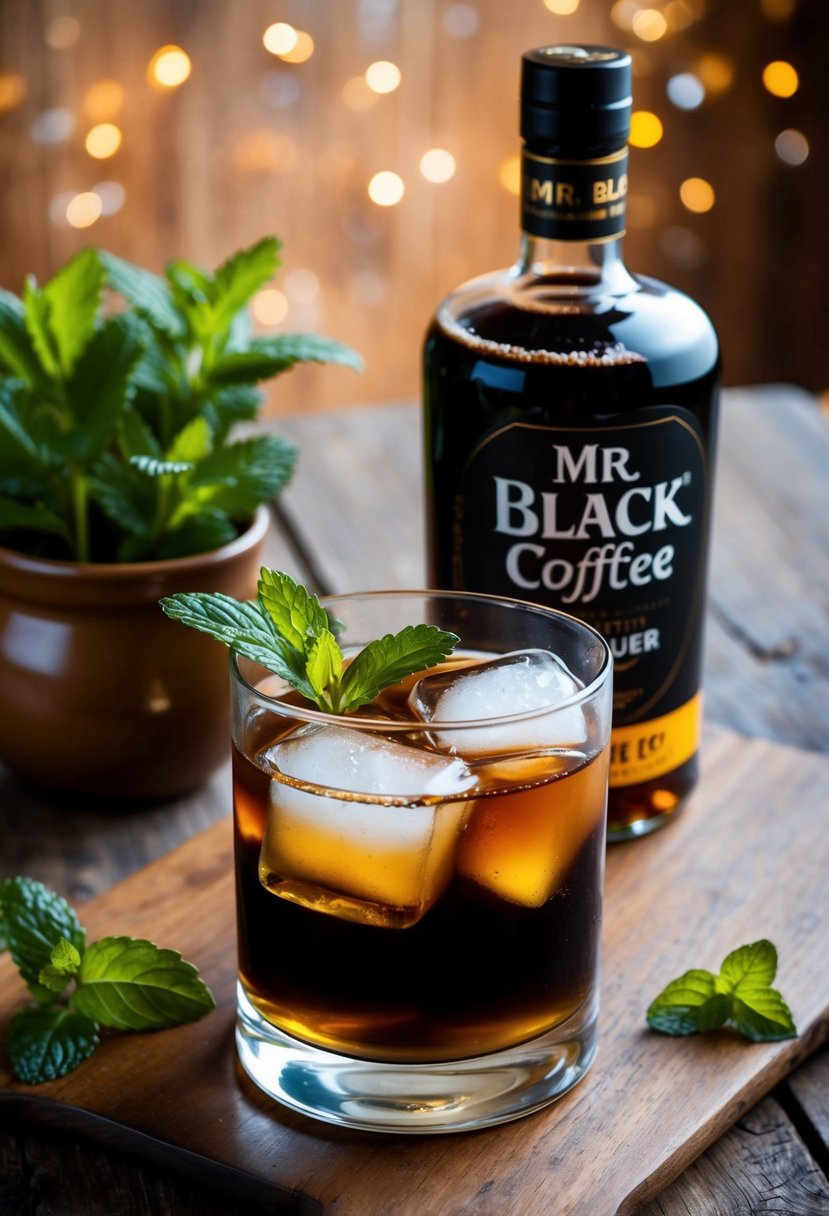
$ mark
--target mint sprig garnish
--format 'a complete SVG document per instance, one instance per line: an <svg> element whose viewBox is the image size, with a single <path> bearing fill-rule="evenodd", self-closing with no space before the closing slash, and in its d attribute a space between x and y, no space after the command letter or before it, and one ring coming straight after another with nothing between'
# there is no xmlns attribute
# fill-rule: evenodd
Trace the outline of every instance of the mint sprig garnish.
<svg viewBox="0 0 829 1216"><path fill-rule="evenodd" d="M215 1006L214 998L194 967L173 950L160 948L150 941L125 937L106 937L86 947L86 934L71 906L53 891L29 878L15 877L0 884L0 946L7 945L21 974L38 1003L18 1011L8 1022L7 1047L15 1074L26 1083L37 1084L63 1076L92 1054L97 1044L100 1025L122 1030L155 1030L197 1020ZM74 987L67 1001L58 1003L58 998L70 984Z"/></svg>
<svg viewBox="0 0 829 1216"><path fill-rule="evenodd" d="M369 643L348 662L337 640L332 622L317 598L285 572L261 568L257 602L242 602L218 593L179 593L159 601L167 616L206 633L277 674L325 712L343 715L372 701L381 690L448 657L460 639L454 634L426 624L411 625Z"/></svg>
<svg viewBox="0 0 829 1216"><path fill-rule="evenodd" d="M791 1013L781 994L770 986L777 972L778 958L776 948L770 941L764 939L741 947L725 957L718 976L706 970L691 970L669 983L649 1007L646 1016L650 1027L670 1035L685 1035L707 1032L729 1024L750 1041L775 1041L794 1037L798 1034Z"/></svg>

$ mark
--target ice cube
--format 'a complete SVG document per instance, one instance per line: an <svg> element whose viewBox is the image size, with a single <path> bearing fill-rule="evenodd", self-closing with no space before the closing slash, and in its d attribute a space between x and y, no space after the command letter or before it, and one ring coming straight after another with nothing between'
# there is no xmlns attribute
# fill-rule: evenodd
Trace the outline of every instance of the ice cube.
<svg viewBox="0 0 829 1216"><path fill-rule="evenodd" d="M260 855L260 880L272 891L295 902L362 923L401 927L415 923L441 893L451 877L456 843L470 805L465 796L477 783L465 762L418 749L387 738L347 728L314 727L270 748L266 758L279 772L294 779L365 796L410 798L414 804L423 799L439 799L434 805L391 806L365 800L351 801L292 787L276 778L271 781L268 818Z"/></svg>
<svg viewBox="0 0 829 1216"><path fill-rule="evenodd" d="M500 658L424 677L416 684L410 696L410 707L427 723L481 721L550 707L551 712L509 723L434 732L434 744L441 749L455 751L467 758L488 754L494 755L581 744L587 739L584 716L580 706L554 707L580 690L580 686L559 658L544 650L530 649L508 653Z"/></svg>
<svg viewBox="0 0 829 1216"><path fill-rule="evenodd" d="M513 793L481 798L476 802L462 837L456 860L458 872L487 888L499 897L526 907L540 907L566 882L573 863L593 831L600 827L605 814L607 785L608 753L606 749L590 763L574 769L574 757L560 759L558 775L544 784Z"/></svg>

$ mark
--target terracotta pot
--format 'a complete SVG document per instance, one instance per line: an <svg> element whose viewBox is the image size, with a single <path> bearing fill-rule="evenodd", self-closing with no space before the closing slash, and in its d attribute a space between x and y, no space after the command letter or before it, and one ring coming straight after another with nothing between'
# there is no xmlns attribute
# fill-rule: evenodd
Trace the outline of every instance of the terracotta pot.
<svg viewBox="0 0 829 1216"><path fill-rule="evenodd" d="M165 617L157 601L178 591L219 591L241 599L254 596L269 514L260 507L249 529L235 541L208 553L175 560L118 565L100 565L42 560L0 547L0 757L13 771L39 784L116 801L173 797L198 787L230 755L228 653L222 645Z"/></svg>

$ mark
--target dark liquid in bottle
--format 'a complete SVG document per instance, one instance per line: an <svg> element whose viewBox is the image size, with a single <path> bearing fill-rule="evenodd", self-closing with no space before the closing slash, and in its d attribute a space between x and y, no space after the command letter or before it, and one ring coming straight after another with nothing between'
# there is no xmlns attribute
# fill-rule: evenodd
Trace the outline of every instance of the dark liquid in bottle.
<svg viewBox="0 0 829 1216"><path fill-rule="evenodd" d="M668 819L695 783L704 594L719 367L716 337L708 319L690 299L660 284L640 278L640 290L618 297L590 295L590 275L563 275L490 291L473 283L444 305L426 338L424 389L429 585L508 595L556 607L588 621L607 636L615 658L614 735L608 829L611 837L634 836Z"/></svg>

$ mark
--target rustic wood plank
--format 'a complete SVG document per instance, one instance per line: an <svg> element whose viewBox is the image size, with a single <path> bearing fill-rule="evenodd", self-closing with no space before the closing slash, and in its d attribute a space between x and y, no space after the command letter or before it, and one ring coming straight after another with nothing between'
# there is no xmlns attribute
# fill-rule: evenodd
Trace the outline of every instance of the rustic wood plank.
<svg viewBox="0 0 829 1216"><path fill-rule="evenodd" d="M736 1125L686 1169L681 1178L667 1187L655 1201L631 1209L631 1216L769 1216L785 1212L785 1216L824 1216L829 1209L829 1183L806 1149L780 1105L772 1098L766 1098L739 1120Z"/></svg>
<svg viewBox="0 0 829 1216"><path fill-rule="evenodd" d="M43 1132L38 1136L0 1136L0 1211L5 1216L97 1216L213 1216L223 1216L239 1211L240 1195L229 1188L223 1191L215 1185L210 1189L173 1171L165 1172L138 1164L122 1153L106 1150L86 1138L74 1139L64 1134ZM243 1210L252 1213L276 1213L275 1204L261 1196L259 1202L246 1195Z"/></svg>
<svg viewBox="0 0 829 1216"><path fill-rule="evenodd" d="M787 1105L792 1109L792 1104L797 1104L794 1113L798 1115L798 1124L805 1139L825 1170L829 1167L829 1050L824 1050L816 1055L788 1079L785 1088L791 1100Z"/></svg>
<svg viewBox="0 0 829 1216"><path fill-rule="evenodd" d="M400 405L351 411L346 414L309 415L280 419L279 429L300 445L300 459L293 481L281 498L281 507L304 543L306 560L310 554L323 590L340 593L388 587L423 587L424 579L422 508L422 458L417 411L410 405Z"/></svg>
<svg viewBox="0 0 829 1216"><path fill-rule="evenodd" d="M794 388L780 386L725 393L719 470L717 478L706 672L706 701L712 718L749 733L820 750L829 749L829 665L826 652L826 614L829 603L829 422L812 397Z"/></svg>
<svg viewBox="0 0 829 1216"><path fill-rule="evenodd" d="M217 995L218 1011L197 1024L150 1036L109 1036L89 1063L67 1077L33 1091L3 1077L0 1099L37 1111L62 1102L234 1166L306 1195L340 1216L381 1216L392 1194L395 1216L419 1216L424 1211L463 1216L526 1216L529 1204L565 1216L591 1211L612 1214L633 1192L641 1203L667 1185L750 1105L816 1046L827 1027L829 981L820 953L829 925L823 882L829 855L822 810L829 795L829 760L719 731L707 740L703 780L698 793L670 830L612 850L608 859L602 1041L596 1069L560 1103L524 1121L463 1137L378 1137L321 1127L266 1100L235 1068L230 1037L234 999L229 825L220 823L86 907L83 917L91 933L127 931L177 945L200 967ZM642 1011L659 987L689 964L716 966L730 947L763 933L775 939L781 951L781 983L801 1028L801 1038L777 1044L739 1044L729 1032L681 1042L646 1031ZM24 996L7 959L0 966L0 1012L9 1012ZM74 1128L82 1127L83 1115L64 1113Z"/></svg>

